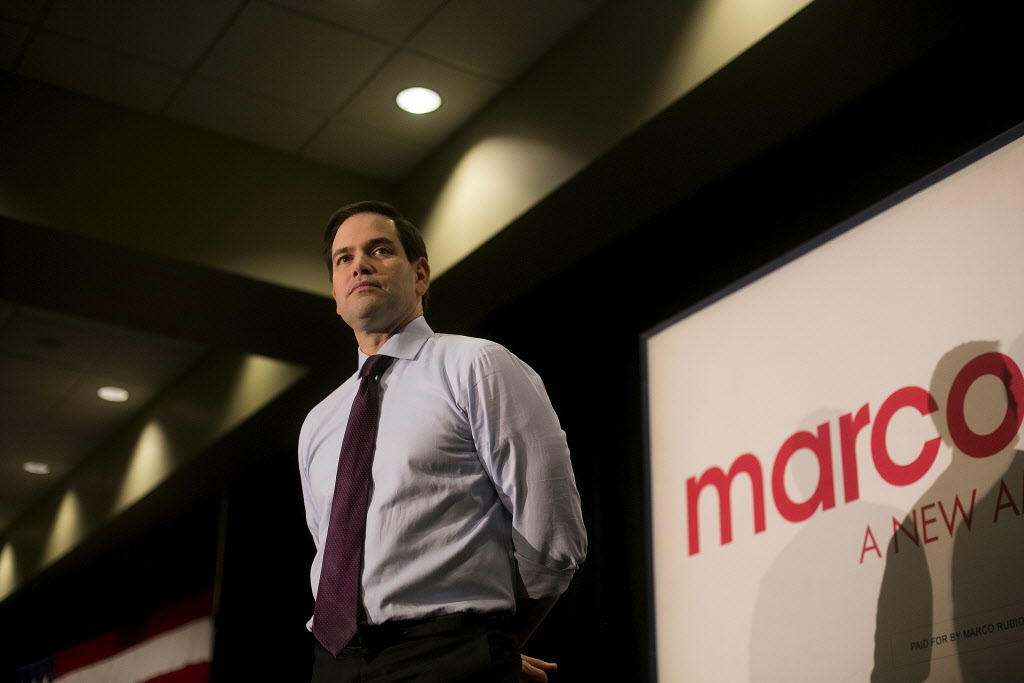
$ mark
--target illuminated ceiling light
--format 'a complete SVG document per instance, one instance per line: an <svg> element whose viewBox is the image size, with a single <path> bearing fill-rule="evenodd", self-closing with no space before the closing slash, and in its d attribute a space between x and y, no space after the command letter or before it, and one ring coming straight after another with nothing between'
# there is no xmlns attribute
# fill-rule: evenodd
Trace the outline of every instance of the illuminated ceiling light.
<svg viewBox="0 0 1024 683"><path fill-rule="evenodd" d="M129 394L127 390L123 388L114 386L102 386L97 391L97 396L105 401L114 402L124 402L128 400Z"/></svg>
<svg viewBox="0 0 1024 683"><path fill-rule="evenodd" d="M396 102L400 108L410 113L417 114L423 114L432 112L439 108L441 101L439 94L432 90L421 87L412 87L401 91L396 97Z"/></svg>
<svg viewBox="0 0 1024 683"><path fill-rule="evenodd" d="M23 463L22 468L25 471L32 474L45 475L50 473L51 469L49 465L45 463L34 461L30 461Z"/></svg>

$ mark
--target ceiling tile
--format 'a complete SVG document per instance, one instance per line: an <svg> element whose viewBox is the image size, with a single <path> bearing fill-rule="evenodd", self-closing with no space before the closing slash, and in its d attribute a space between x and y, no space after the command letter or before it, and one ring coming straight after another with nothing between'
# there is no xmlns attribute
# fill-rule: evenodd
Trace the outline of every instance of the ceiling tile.
<svg viewBox="0 0 1024 683"><path fill-rule="evenodd" d="M378 2L365 0L274 0L276 4L287 6L301 12L317 16L343 26L395 43L403 43L445 0L390 0L386 2Z"/></svg>
<svg viewBox="0 0 1024 683"><path fill-rule="evenodd" d="M0 4L0 19L8 20L24 24L31 24L35 21L42 11L46 4L47 0L3 0Z"/></svg>
<svg viewBox="0 0 1024 683"><path fill-rule="evenodd" d="M111 344L92 368L96 374L110 376L125 382L139 382L155 386L163 385L180 375L201 353L202 348L195 344L132 330L124 330L117 341Z"/></svg>
<svg viewBox="0 0 1024 683"><path fill-rule="evenodd" d="M22 471L22 464L30 458L23 458L0 459L0 500L5 501L0 509L0 534L28 508L31 503L49 489L58 478L64 475L69 469L53 466L50 475L34 475Z"/></svg>
<svg viewBox="0 0 1024 683"><path fill-rule="evenodd" d="M38 434L28 432L19 424L3 420L0 424L0 520L0 533L39 497L69 472L77 462L77 445L68 437L48 433ZM31 460L43 462L52 467L49 475L36 475L25 472L22 468L23 463Z"/></svg>
<svg viewBox="0 0 1024 683"><path fill-rule="evenodd" d="M11 421L21 425L46 425L46 415L57 399L56 395L44 392L44 387L53 386L55 378L44 378L34 375L17 379L9 375L11 365L10 359L0 358L0 373L4 373L4 380L0 385L0 413L5 421ZM73 381L60 389L63 391L70 390Z"/></svg>
<svg viewBox="0 0 1024 683"><path fill-rule="evenodd" d="M18 401L24 402L22 408L27 410L35 405L34 411L40 414L51 406L62 396L73 390L82 375L81 372L37 361L9 356L0 356L0 391Z"/></svg>
<svg viewBox="0 0 1024 683"><path fill-rule="evenodd" d="M96 330L83 327L33 309L23 308L15 314L0 332L0 354L27 362L31 361L70 371L86 371L93 367L109 342L109 334L105 335Z"/></svg>
<svg viewBox="0 0 1024 683"><path fill-rule="evenodd" d="M177 96L165 113L174 118L285 151L294 152L313 135L325 119L325 115L296 105L241 91L234 87L200 78L192 78Z"/></svg>
<svg viewBox="0 0 1024 683"><path fill-rule="evenodd" d="M24 424L3 420L0 424L0 452L5 456L0 458L0 463L16 462L19 469L22 463L28 460L37 460L49 464L53 470L52 474L58 474L57 469L67 470L79 462L81 455L81 445L65 433L51 430L40 431Z"/></svg>
<svg viewBox="0 0 1024 683"><path fill-rule="evenodd" d="M131 58L75 40L44 31L37 36L20 67L20 72L29 77L91 96L151 112L159 111L182 79L183 73L167 67Z"/></svg>
<svg viewBox="0 0 1024 683"><path fill-rule="evenodd" d="M88 450L87 445L96 443L141 410L156 394L156 385L125 380L119 376L86 375L63 399L58 401L50 412L49 418L54 425L59 425L58 433L73 436L84 450ZM120 403L112 403L99 398L96 393L99 387L113 384L128 389L130 400Z"/></svg>
<svg viewBox="0 0 1024 683"><path fill-rule="evenodd" d="M47 14L44 28L135 56L146 57L171 66L182 68L193 67L241 5L243 0L57 0Z"/></svg>
<svg viewBox="0 0 1024 683"><path fill-rule="evenodd" d="M302 156L353 171L360 174L391 182L400 178L430 151L428 146L391 135L360 123L337 118L319 134Z"/></svg>
<svg viewBox="0 0 1024 683"><path fill-rule="evenodd" d="M175 379L203 350L197 345L161 336L0 300L0 499L0 529L118 429L142 410L164 386ZM110 383L128 388L132 398L126 403L107 403L96 396L97 388ZM47 476L33 476L20 471L21 464L29 459L49 463L53 472Z"/></svg>
<svg viewBox="0 0 1024 683"><path fill-rule="evenodd" d="M383 62L393 49L386 44L258 1L248 5L206 60L200 70L201 75L235 84L242 89L325 112L334 110L360 86Z"/></svg>
<svg viewBox="0 0 1024 683"><path fill-rule="evenodd" d="M494 78L510 80L540 56L593 9L593 4L579 0L515 0L450 0L408 44L410 48Z"/></svg>
<svg viewBox="0 0 1024 683"><path fill-rule="evenodd" d="M0 21L0 68L11 70L15 67L15 62L29 34L29 26L7 21Z"/></svg>
<svg viewBox="0 0 1024 683"><path fill-rule="evenodd" d="M398 137L426 144L435 145L452 132L498 92L500 84L493 80L480 77L414 54L403 52L390 61L340 114L344 119L359 122ZM422 115L410 114L396 107L395 97L401 90L413 86L423 86L437 91L442 96L442 105L437 111Z"/></svg>
<svg viewBox="0 0 1024 683"><path fill-rule="evenodd" d="M0 299L0 327L7 324L8 321L14 316L17 306L11 301Z"/></svg>

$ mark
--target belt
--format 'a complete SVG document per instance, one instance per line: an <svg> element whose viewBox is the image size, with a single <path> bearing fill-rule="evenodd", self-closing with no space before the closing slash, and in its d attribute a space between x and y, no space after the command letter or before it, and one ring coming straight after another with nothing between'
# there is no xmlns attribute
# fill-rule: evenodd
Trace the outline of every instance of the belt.
<svg viewBox="0 0 1024 683"><path fill-rule="evenodd" d="M509 624L512 616L511 612L498 612L484 613L462 612L421 619L388 621L378 625L361 624L350 646L360 646L372 650L380 650L405 641L431 636L448 634L479 627L499 627Z"/></svg>

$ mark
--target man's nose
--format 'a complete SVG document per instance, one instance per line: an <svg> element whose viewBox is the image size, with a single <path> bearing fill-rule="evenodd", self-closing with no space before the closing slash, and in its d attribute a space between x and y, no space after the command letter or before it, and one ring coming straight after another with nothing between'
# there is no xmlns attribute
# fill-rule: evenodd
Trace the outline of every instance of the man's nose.
<svg viewBox="0 0 1024 683"><path fill-rule="evenodd" d="M352 266L356 274L363 274L372 272L372 265L369 258L366 255L358 254L353 257Z"/></svg>

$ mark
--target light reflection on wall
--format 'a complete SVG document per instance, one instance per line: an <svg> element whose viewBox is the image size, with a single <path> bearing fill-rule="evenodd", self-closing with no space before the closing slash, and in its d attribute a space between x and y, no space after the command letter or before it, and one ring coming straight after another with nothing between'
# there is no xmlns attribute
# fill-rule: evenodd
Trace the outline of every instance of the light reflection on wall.
<svg viewBox="0 0 1024 683"><path fill-rule="evenodd" d="M405 191L412 205L420 204L422 228L435 278L520 217L604 152L667 108L805 7L811 0L699 0L683 3L647 1L609 3L583 27L578 41L570 40L553 52L536 78L526 80L500 95L500 104L462 131L438 159L425 165ZM637 15L657 17L653 22L635 22ZM580 71L581 62L599 76ZM642 40L642 49L629 49Z"/></svg>
<svg viewBox="0 0 1024 683"><path fill-rule="evenodd" d="M167 436L159 422L154 420L147 423L140 432L114 504L114 511L118 512L134 503L159 485L173 470L175 462Z"/></svg>
<svg viewBox="0 0 1024 683"><path fill-rule="evenodd" d="M17 582L17 571L15 553L13 543L7 542L0 551L0 600L12 592Z"/></svg>
<svg viewBox="0 0 1024 683"><path fill-rule="evenodd" d="M224 409L217 424L218 428L229 428L266 403L268 396L273 396L280 392L282 387L290 385L299 375L295 367L266 357L255 355L247 355L241 362L233 384L228 391Z"/></svg>
<svg viewBox="0 0 1024 683"><path fill-rule="evenodd" d="M80 499L74 489L68 489L61 500L45 547L41 565L46 566L58 559L75 546L82 538L86 530L86 526L83 510Z"/></svg>
<svg viewBox="0 0 1024 683"><path fill-rule="evenodd" d="M586 160L543 140L519 136L502 135L485 138L474 144L462 157L446 180L422 225L432 270L436 277L473 251L535 203L540 197L580 168Z"/></svg>
<svg viewBox="0 0 1024 683"><path fill-rule="evenodd" d="M658 68L644 81L647 91L639 98L643 104L637 111L645 118L654 115L688 92L725 66L745 50L770 33L810 3L808 0L702 0L694 3L686 10L689 14L687 22L681 26L674 44L670 46Z"/></svg>

